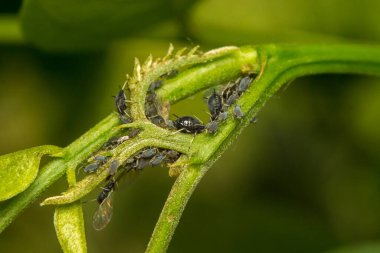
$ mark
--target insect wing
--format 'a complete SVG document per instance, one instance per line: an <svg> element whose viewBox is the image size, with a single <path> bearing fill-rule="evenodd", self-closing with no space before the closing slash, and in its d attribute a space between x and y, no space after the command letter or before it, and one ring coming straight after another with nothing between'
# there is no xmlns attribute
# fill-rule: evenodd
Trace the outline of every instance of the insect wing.
<svg viewBox="0 0 380 253"><path fill-rule="evenodd" d="M93 226L95 230L101 230L105 228L107 226L111 219L113 214L113 204L112 193L114 192L110 192L107 198L100 204L93 217Z"/></svg>

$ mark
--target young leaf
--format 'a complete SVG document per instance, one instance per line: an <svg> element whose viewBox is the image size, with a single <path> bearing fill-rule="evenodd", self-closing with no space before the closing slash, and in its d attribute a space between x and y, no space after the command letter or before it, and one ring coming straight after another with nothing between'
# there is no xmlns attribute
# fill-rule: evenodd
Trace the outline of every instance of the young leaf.
<svg viewBox="0 0 380 253"><path fill-rule="evenodd" d="M39 166L42 155L47 155L58 156L62 149L55 146L47 145L45 146L41 146L19 151L1 156L0 157L0 201L3 201L13 197L26 189L35 179L38 173Z"/></svg>
<svg viewBox="0 0 380 253"><path fill-rule="evenodd" d="M82 206L80 200L74 203L56 207L54 217L54 224L57 236L63 252L68 253L82 253L87 252L84 224ZM75 168L71 168L67 170L67 180L70 186L76 185L76 172Z"/></svg>
<svg viewBox="0 0 380 253"><path fill-rule="evenodd" d="M55 209L54 220L54 224L57 236L61 246L63 252L68 253L80 253L87 252L86 241L85 236L83 216L82 207L79 201L72 204L68 204L63 206L60 206Z"/></svg>

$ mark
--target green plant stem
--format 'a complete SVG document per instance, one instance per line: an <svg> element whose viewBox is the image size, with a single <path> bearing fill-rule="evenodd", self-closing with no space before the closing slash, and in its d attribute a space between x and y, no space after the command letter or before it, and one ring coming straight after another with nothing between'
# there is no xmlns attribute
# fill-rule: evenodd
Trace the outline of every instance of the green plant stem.
<svg viewBox="0 0 380 253"><path fill-rule="evenodd" d="M185 206L194 190L205 172L205 170L203 170L198 166L188 166L179 176L175 182L169 195L166 202L165 206L160 215L159 220L153 233L148 248L145 252L165 252L166 249L171 239Z"/></svg>
<svg viewBox="0 0 380 253"><path fill-rule="evenodd" d="M176 181L164 206L149 243L146 252L151 253L166 252L182 213L195 187L213 163L225 150L232 141L250 121L265 104L274 93L289 81L301 76L325 73L339 73L362 74L380 75L380 48L355 45L303 46L285 46L268 45L254 48L251 50L257 50L259 56L258 60L261 70L259 75L249 89L241 97L238 102L245 114L241 122L231 120L220 129L220 133L211 141L205 136L200 136L193 142L192 150L201 150L202 154L196 154L191 158L197 165L191 166L183 171ZM249 52L249 47L245 47L244 51ZM257 64L256 60L251 64Z"/></svg>
<svg viewBox="0 0 380 253"><path fill-rule="evenodd" d="M60 159L55 159L43 166L36 180L30 185L28 189L11 199L2 204L0 211L0 232L2 232L15 218L18 214L30 204L47 188L65 174L67 168L70 167L76 168L79 163L85 159L95 150L102 146L114 133L114 127L119 124L119 119L115 114L111 114L77 140L64 149L64 157Z"/></svg>

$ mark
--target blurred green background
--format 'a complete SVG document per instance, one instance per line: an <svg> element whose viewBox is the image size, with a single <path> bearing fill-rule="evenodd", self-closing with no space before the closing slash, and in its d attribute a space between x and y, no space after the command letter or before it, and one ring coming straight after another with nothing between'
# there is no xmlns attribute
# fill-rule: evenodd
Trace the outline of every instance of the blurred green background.
<svg viewBox="0 0 380 253"><path fill-rule="evenodd" d="M378 44L380 40L380 2L372 0L327 0L313 1L291 0L226 0L192 1L188 0L138 1L78 1L16 1L6 0L0 6L0 154L43 144L66 146L113 110L113 96L124 81L126 73L131 73L134 56L144 59L151 53L157 57L164 56L170 42L177 47L199 45L205 50L221 46L267 43L353 43ZM319 75L295 80L289 87L278 93L258 116L258 122L246 130L207 174L195 192L186 209L168 252L324 252L340 248L339 252L380 252L380 88L380 79L350 75ZM114 196L114 216L109 226L101 232L93 231L91 221L97 203L88 201L84 207L89 252L143 252L174 179L168 177L166 168L146 169L130 186L122 185ZM60 252L53 226L53 207L39 207L38 200L0 235L0 252ZM63 191L67 185L63 179L47 192L40 199ZM174 110L190 113L192 109L185 103Z"/></svg>

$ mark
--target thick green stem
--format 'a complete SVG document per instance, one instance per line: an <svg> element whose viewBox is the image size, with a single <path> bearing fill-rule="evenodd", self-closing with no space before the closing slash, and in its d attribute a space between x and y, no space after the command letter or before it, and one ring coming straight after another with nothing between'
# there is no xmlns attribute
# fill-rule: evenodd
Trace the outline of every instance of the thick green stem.
<svg viewBox="0 0 380 253"><path fill-rule="evenodd" d="M205 172L205 171L200 168L200 166L190 166L182 172L175 182L169 195L167 199L163 210L162 211L153 233L146 252L165 252L171 239L176 227L178 224L182 213L192 193Z"/></svg>

